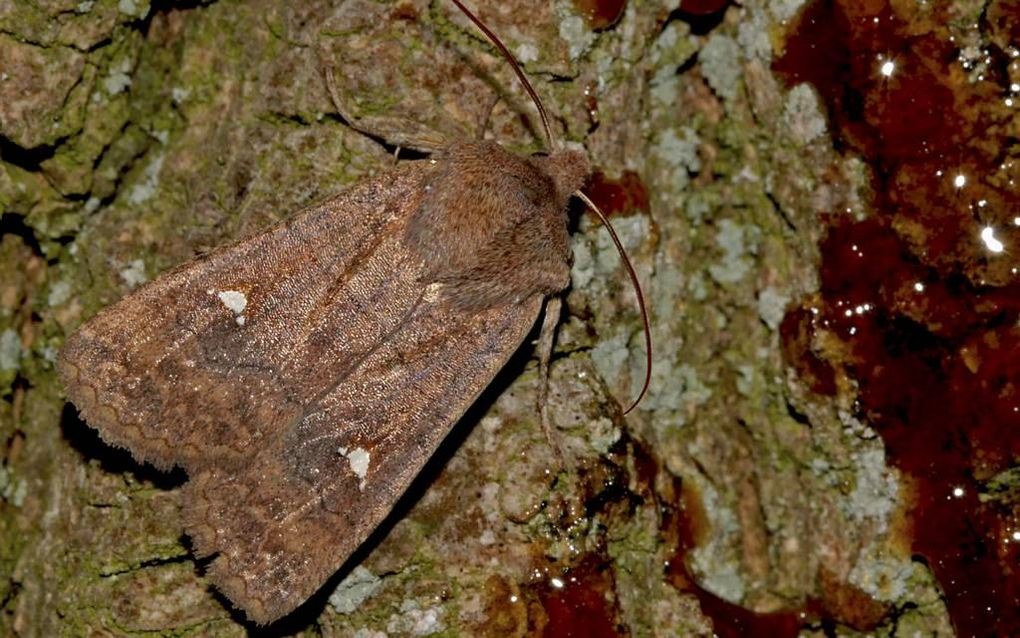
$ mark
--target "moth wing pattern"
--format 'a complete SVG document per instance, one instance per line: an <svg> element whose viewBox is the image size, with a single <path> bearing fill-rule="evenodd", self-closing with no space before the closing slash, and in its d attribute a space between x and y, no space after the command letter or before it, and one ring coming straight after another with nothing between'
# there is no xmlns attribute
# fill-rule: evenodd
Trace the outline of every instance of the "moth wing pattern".
<svg viewBox="0 0 1020 638"><path fill-rule="evenodd" d="M129 449L135 458L162 468L180 466L190 472L211 464L227 468L248 458L284 425L300 416L311 399L324 393L330 379L348 369L387 327L387 317L330 311L345 304L358 311L372 306L370 296L395 283L387 273L367 272L358 264L395 230L415 204L424 171L414 163L361 183L253 237L220 248L164 274L93 317L68 338L58 360L58 369L69 399L108 444ZM368 320L378 324L365 327L359 339L337 344L330 331Z"/></svg>
<svg viewBox="0 0 1020 638"><path fill-rule="evenodd" d="M421 303L404 324L336 388L310 409L296 426L234 473L213 467L200 471L188 485L185 510L186 528L200 554L219 553L208 570L216 586L260 625L289 613L323 585L383 519L460 416L516 350L534 324L543 300L537 295L511 308L494 308L469 316L442 303Z"/></svg>
<svg viewBox="0 0 1020 638"><path fill-rule="evenodd" d="M425 285L428 268L405 240L407 224L435 167L418 161L363 182L278 226L168 272L94 317L66 341L58 366L70 399L104 439L159 467L183 466L190 478L184 489L184 524L198 555L218 554L208 569L212 582L256 623L266 624L290 612L321 587L380 522L454 424L524 340L542 308L541 292L501 305L467 311L447 298L442 284Z"/></svg>

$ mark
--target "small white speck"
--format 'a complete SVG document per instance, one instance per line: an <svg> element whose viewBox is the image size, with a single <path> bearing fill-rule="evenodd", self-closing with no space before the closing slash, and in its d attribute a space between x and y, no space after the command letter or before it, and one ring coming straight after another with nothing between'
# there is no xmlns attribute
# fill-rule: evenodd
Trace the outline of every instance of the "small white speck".
<svg viewBox="0 0 1020 638"><path fill-rule="evenodd" d="M885 62L881 65L880 70L881 74L886 77L890 77L894 73L895 69L895 63L890 60Z"/></svg>
<svg viewBox="0 0 1020 638"><path fill-rule="evenodd" d="M916 292L923 292L925 288L924 284L921 282L915 282L913 287Z"/></svg>
<svg viewBox="0 0 1020 638"><path fill-rule="evenodd" d="M957 174L954 178L953 184L957 188L962 188L966 183L966 177L962 174Z"/></svg>
<svg viewBox="0 0 1020 638"><path fill-rule="evenodd" d="M423 297L424 300L429 303L434 303L438 298L443 286L441 283L435 282L428 285L425 290Z"/></svg>
<svg viewBox="0 0 1020 638"><path fill-rule="evenodd" d="M347 458L351 470L360 480L359 489L363 490L366 483L366 478L370 463L370 453L363 448L357 447L351 450L345 447L339 447L337 450L339 454Z"/></svg>
<svg viewBox="0 0 1020 638"><path fill-rule="evenodd" d="M241 315L244 311L248 302L246 296L243 292L232 290L226 290L218 293L217 295L222 304L236 315Z"/></svg>
<svg viewBox="0 0 1020 638"><path fill-rule="evenodd" d="M553 577L550 581L551 587L558 589L562 589L565 584L563 580L557 577Z"/></svg>
<svg viewBox="0 0 1020 638"><path fill-rule="evenodd" d="M960 498L964 496L965 492L963 488L961 487L954 487L952 491L952 496L958 498Z"/></svg>
<svg viewBox="0 0 1020 638"><path fill-rule="evenodd" d="M1004 244L994 236L994 228L987 226L982 229L980 236L981 238L990 252L994 253L1002 253L1004 250Z"/></svg>
<svg viewBox="0 0 1020 638"><path fill-rule="evenodd" d="M235 317L235 321L238 326L244 326L246 321L246 318L242 315Z"/></svg>
<svg viewBox="0 0 1020 638"><path fill-rule="evenodd" d="M1016 541L1020 541L1020 531L1014 531L1012 534L1012 539Z"/></svg>

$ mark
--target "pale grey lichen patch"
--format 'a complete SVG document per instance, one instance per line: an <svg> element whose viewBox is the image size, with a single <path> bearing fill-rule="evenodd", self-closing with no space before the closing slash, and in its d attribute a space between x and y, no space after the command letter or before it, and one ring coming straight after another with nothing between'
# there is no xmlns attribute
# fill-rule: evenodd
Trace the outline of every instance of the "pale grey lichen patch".
<svg viewBox="0 0 1020 638"><path fill-rule="evenodd" d="M743 364L736 366L738 375L735 382L738 392L745 396L751 396L754 386L755 376L755 366L748 364Z"/></svg>
<svg viewBox="0 0 1020 638"><path fill-rule="evenodd" d="M148 200L154 195L159 183L159 175L164 162L164 156L160 153L148 164L144 170L141 182L133 186L128 195L128 201L135 205L140 204Z"/></svg>
<svg viewBox="0 0 1020 638"><path fill-rule="evenodd" d="M613 222L614 228L619 239L625 250L634 252L647 238L650 231L648 218L643 215L633 215L626 217L614 217ZM621 266L620 254L607 229L600 225L596 235L596 244L594 253L596 274L610 276L618 273Z"/></svg>
<svg viewBox="0 0 1020 638"><path fill-rule="evenodd" d="M908 559L890 555L880 545L869 545L861 554L848 575L849 582L877 600L893 602L902 600L908 589L909 582L915 569L923 569Z"/></svg>
<svg viewBox="0 0 1020 638"><path fill-rule="evenodd" d="M47 302L50 307L54 307L59 306L66 302L71 296L72 292L72 287L71 282L64 280L59 280L51 285L47 298Z"/></svg>
<svg viewBox="0 0 1020 638"><path fill-rule="evenodd" d="M687 173L697 173L701 168L701 161L697 151L701 143L696 131L689 127L683 127L679 133L673 128L668 128L663 131L653 145L652 152L666 164L677 171L682 170L685 177ZM686 185L686 180L682 183Z"/></svg>
<svg viewBox="0 0 1020 638"><path fill-rule="evenodd" d="M688 364L681 364L677 369L680 377L683 383L684 393L683 399L684 403L693 407L697 407L706 403L712 396L712 389L701 380L699 376L696 368Z"/></svg>
<svg viewBox="0 0 1020 638"><path fill-rule="evenodd" d="M728 560L718 563L708 562L702 571L704 575L700 582L704 589L731 603L738 603L744 598L746 587L739 565L734 561Z"/></svg>
<svg viewBox="0 0 1020 638"><path fill-rule="evenodd" d="M795 85L788 93L784 105L783 122L793 141L802 146L807 144L824 135L827 127L824 115L816 93L807 83Z"/></svg>
<svg viewBox="0 0 1020 638"><path fill-rule="evenodd" d="M619 327L612 335L601 336L598 342L593 347L591 351L591 358L601 376L611 383L620 378L629 358L629 331L623 327Z"/></svg>
<svg viewBox="0 0 1020 638"><path fill-rule="evenodd" d="M692 301L704 301L708 295L708 286L705 278L700 272L690 273L690 275L685 289L690 293Z"/></svg>
<svg viewBox="0 0 1020 638"><path fill-rule="evenodd" d="M716 243L723 253L722 261L709 266L709 273L719 284L732 284L744 278L751 269L751 262L744 256L747 250L744 227L729 219L724 219L719 222L719 227L716 236Z"/></svg>
<svg viewBox="0 0 1020 638"><path fill-rule="evenodd" d="M148 0L119 0L118 5L118 10L122 13L137 18L143 18L149 13L149 4Z"/></svg>
<svg viewBox="0 0 1020 638"><path fill-rule="evenodd" d="M119 272L121 278L129 288L133 288L147 281L146 266L142 259L135 259Z"/></svg>
<svg viewBox="0 0 1020 638"><path fill-rule="evenodd" d="M657 411L678 411L684 406L685 388L685 381L677 366L677 352L672 350L662 355L656 354L656 362L652 369L652 378L647 396L639 407L644 410ZM683 424L683 418L681 414L679 423L675 422L671 425ZM665 420L657 420L656 424L666 425Z"/></svg>
<svg viewBox="0 0 1020 638"><path fill-rule="evenodd" d="M27 484L25 480L15 477L9 469L0 464L0 497L15 507L21 507L24 503L27 493Z"/></svg>
<svg viewBox="0 0 1020 638"><path fill-rule="evenodd" d="M571 269L571 279L572 287L576 290L584 290L595 277L595 261L588 237L582 234L572 235L571 241L574 260Z"/></svg>
<svg viewBox="0 0 1020 638"><path fill-rule="evenodd" d="M58 358L58 354L59 352L57 348L51 345L47 345L42 348L40 352L42 356L43 360L51 364L55 364Z"/></svg>
<svg viewBox="0 0 1020 638"><path fill-rule="evenodd" d="M612 446L619 440L622 433L612 420L604 417L600 417L590 424L587 430L587 436L589 444L595 452L601 455L607 454Z"/></svg>
<svg viewBox="0 0 1020 638"><path fill-rule="evenodd" d="M79 3L75 8L75 12L79 14L86 14L91 11L91 10L95 4L95 0L86 0Z"/></svg>
<svg viewBox="0 0 1020 638"><path fill-rule="evenodd" d="M514 52L517 61L521 64L528 64L537 60L539 56L539 50L533 43L527 42L521 42L516 48Z"/></svg>
<svg viewBox="0 0 1020 638"><path fill-rule="evenodd" d="M180 104L190 96L191 90L187 88L178 87L174 87L171 91L171 97L172 101L176 104Z"/></svg>
<svg viewBox="0 0 1020 638"><path fill-rule="evenodd" d="M406 600L401 604L400 613L392 615L387 622L386 631L390 633L396 633L414 636L429 636L444 630L445 626L442 619L446 611L440 606L434 606L423 609L415 600Z"/></svg>
<svg viewBox="0 0 1020 638"><path fill-rule="evenodd" d="M110 67L108 75L103 81L103 86L109 96L113 96L117 95L130 87L132 80L130 73L133 67L131 59L124 57Z"/></svg>
<svg viewBox="0 0 1020 638"><path fill-rule="evenodd" d="M22 351L22 342L17 332L10 328L6 328L0 335L0 372L7 372L19 370Z"/></svg>
<svg viewBox="0 0 1020 638"><path fill-rule="evenodd" d="M683 291L687 276L681 265L667 254L660 253L655 256L655 276L651 283L650 302L653 314L659 317L678 317L684 305ZM666 325L658 324L661 328L666 329ZM664 333L663 337L669 337Z"/></svg>
<svg viewBox="0 0 1020 638"><path fill-rule="evenodd" d="M680 85L680 78L673 74L669 74L651 86L650 93L654 101L664 107L677 102Z"/></svg>
<svg viewBox="0 0 1020 638"><path fill-rule="evenodd" d="M772 47L769 37L771 25L763 10L759 6L745 7L744 18L738 27L737 41L748 59L757 59L767 63L771 61Z"/></svg>
<svg viewBox="0 0 1020 638"><path fill-rule="evenodd" d="M888 526L890 516L896 508L899 488L897 480L886 464L883 448L876 448L854 453L851 458L857 470L853 490L843 505L845 512L851 519L859 521L871 518L877 525L879 530L885 530Z"/></svg>
<svg viewBox="0 0 1020 638"><path fill-rule="evenodd" d="M347 577L342 580L328 599L328 603L340 614L351 614L366 600L376 593L381 585L381 579L363 566L358 565Z"/></svg>
<svg viewBox="0 0 1020 638"><path fill-rule="evenodd" d="M712 209L712 204L709 198L700 196L695 194L687 199L683 208L685 213L692 223L698 226Z"/></svg>
<svg viewBox="0 0 1020 638"><path fill-rule="evenodd" d="M799 10L804 4L806 0L771 0L767 5L770 12L778 22L784 22L794 17Z"/></svg>
<svg viewBox="0 0 1020 638"><path fill-rule="evenodd" d="M389 638L385 632L363 627L355 631L351 638Z"/></svg>
<svg viewBox="0 0 1020 638"><path fill-rule="evenodd" d="M838 409L837 415L843 427L844 431L848 434L864 440L871 440L877 438L878 435L867 425L861 421L851 413L844 409Z"/></svg>
<svg viewBox="0 0 1020 638"><path fill-rule="evenodd" d="M773 286L769 286L761 290L758 297L758 314L762 321L772 330L777 330L785 314L786 308L790 301L789 295L783 293Z"/></svg>
<svg viewBox="0 0 1020 638"><path fill-rule="evenodd" d="M555 4L556 12L560 19L559 28L559 35L567 45L569 58L574 62L590 49L595 40L595 35L588 27L583 18L575 13L572 3L560 1Z"/></svg>
<svg viewBox="0 0 1020 638"><path fill-rule="evenodd" d="M713 34L700 52L699 57L702 73L709 85L718 95L726 100L732 100L736 98L740 85L742 73L741 60L741 49L737 42L728 36L720 34Z"/></svg>
<svg viewBox="0 0 1020 638"><path fill-rule="evenodd" d="M649 54L649 58L655 69L651 82L651 94L659 105L675 104L679 79L675 70L689 60L698 51L698 45L695 39L688 34L689 27L680 21L672 21L664 28L657 38Z"/></svg>
<svg viewBox="0 0 1020 638"><path fill-rule="evenodd" d="M695 480L700 493L705 512L711 528L708 541L692 550L690 554L691 565L699 576L699 582L705 589L729 602L739 603L744 597L746 589L739 565L731 553L731 537L739 532L739 523L735 512L722 504L722 500L714 487L705 481Z"/></svg>

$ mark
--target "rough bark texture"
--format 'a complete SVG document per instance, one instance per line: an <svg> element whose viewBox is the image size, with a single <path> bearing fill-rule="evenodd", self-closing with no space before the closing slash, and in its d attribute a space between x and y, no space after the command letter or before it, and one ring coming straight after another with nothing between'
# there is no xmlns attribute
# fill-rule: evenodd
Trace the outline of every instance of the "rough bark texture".
<svg viewBox="0 0 1020 638"><path fill-rule="evenodd" d="M544 439L535 407L537 371L524 350L465 418L390 520L323 592L272 632L287 635L561 635L564 626L604 627L606 636L712 635L704 591L758 613L797 610L820 600L842 636L878 624L868 635L951 635L936 586L897 533L907 486L885 463L881 440L851 417L847 399L819 400L783 363L778 328L785 305L815 289L821 211L862 211L858 198L867 185L860 163L835 153L813 93L804 87L786 91L768 69L780 23L794 14L798 0L749 0L709 23L678 19L675 0L630 1L617 24L596 32L567 0L473 3L523 64L552 114L558 139L586 147L595 166L611 179L635 174L650 193L649 204L615 211L614 220L650 298L656 363L650 396L625 419L616 405L634 395L645 369L633 291L603 228L582 215L574 239L573 285L552 371L551 411L565 456L561 465ZM249 629L209 587L180 530L179 475L159 473L102 444L64 402L52 365L64 337L87 317L149 277L218 243L259 229L393 162L393 149L351 129L333 113L320 72L325 60L336 65L340 87L366 125L383 132L412 119L429 131L494 138L520 152L536 151L543 144L523 116L532 112L507 66L454 8L442 0L281 2L272 0L149 3L145 0L0 0L0 524L0 635L243 635ZM677 528L696 517L696 548L682 555ZM682 560L702 591L677 585L676 562ZM800 635L823 636L821 624L807 625Z"/></svg>

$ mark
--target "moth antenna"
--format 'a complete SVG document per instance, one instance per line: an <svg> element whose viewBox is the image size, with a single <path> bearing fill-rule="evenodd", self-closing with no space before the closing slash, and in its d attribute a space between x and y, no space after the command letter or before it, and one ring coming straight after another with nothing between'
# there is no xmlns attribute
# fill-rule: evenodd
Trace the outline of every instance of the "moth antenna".
<svg viewBox="0 0 1020 638"><path fill-rule="evenodd" d="M537 108L549 147L550 151L554 150L554 143L547 113L537 93L529 82L519 64L513 55L496 35L474 14L459 0L451 0L470 21L474 23L497 48L507 61Z"/></svg>
<svg viewBox="0 0 1020 638"><path fill-rule="evenodd" d="M646 349L646 374L642 388L638 396L628 408L624 411L624 415L630 413L640 402L646 394L650 385L652 370L652 342L649 319L642 289L635 270L628 256L611 223L599 208L585 194L578 190L574 194L586 204L598 217L607 230L620 255L634 287L642 318Z"/></svg>

